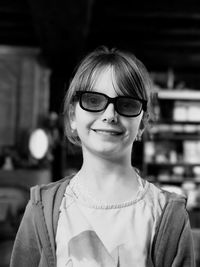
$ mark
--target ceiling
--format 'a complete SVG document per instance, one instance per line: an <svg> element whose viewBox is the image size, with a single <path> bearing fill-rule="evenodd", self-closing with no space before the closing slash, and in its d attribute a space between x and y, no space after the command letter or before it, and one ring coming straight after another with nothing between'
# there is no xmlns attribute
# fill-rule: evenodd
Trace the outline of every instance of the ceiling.
<svg viewBox="0 0 200 267"><path fill-rule="evenodd" d="M188 80L189 86L200 86L199 78L200 62L200 2L196 0L165 0L161 1L155 0L142 0L138 1L130 0L69 0L65 1L41 0L2 0L0 3L0 44L4 44L22 46L37 46L41 47L42 55L49 66L53 69L61 71L64 69L63 73L71 70L82 55L86 52L100 45L106 45L110 47L116 47L130 50L136 54L145 64L150 71L167 71L171 68L181 76L180 79L184 78Z"/></svg>
<svg viewBox="0 0 200 267"><path fill-rule="evenodd" d="M101 38L107 42L113 44L117 44L132 50L138 54L152 67L161 66L187 67L188 63L191 67L199 66L200 60L200 4L196 1L182 1L178 0L174 1L147 1L141 0L136 4L132 1L108 1L104 0L98 2L94 22L91 26L92 43L100 40Z"/></svg>

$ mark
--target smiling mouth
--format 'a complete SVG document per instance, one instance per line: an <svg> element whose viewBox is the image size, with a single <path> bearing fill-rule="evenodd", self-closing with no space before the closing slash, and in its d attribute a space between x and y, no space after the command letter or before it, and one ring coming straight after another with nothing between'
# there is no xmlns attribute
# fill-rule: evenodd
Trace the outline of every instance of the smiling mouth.
<svg viewBox="0 0 200 267"><path fill-rule="evenodd" d="M107 135L119 136L123 134L122 132L111 130L104 130L98 129L100 130L96 129L93 129L93 131L100 134Z"/></svg>

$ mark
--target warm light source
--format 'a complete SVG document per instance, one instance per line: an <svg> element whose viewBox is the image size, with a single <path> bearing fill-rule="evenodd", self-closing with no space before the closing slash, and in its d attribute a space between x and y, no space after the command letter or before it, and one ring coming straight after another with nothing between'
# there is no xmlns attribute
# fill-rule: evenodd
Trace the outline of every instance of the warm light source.
<svg viewBox="0 0 200 267"><path fill-rule="evenodd" d="M31 154L34 158L39 160L45 157L46 153L48 152L49 144L49 139L47 133L42 129L38 128L31 133L29 141L29 150Z"/></svg>

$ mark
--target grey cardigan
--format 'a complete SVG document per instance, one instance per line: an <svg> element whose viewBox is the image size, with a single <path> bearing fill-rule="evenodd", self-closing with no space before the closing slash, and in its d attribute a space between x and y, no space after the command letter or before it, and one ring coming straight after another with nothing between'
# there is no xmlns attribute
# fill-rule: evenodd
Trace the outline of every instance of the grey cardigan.
<svg viewBox="0 0 200 267"><path fill-rule="evenodd" d="M16 236L11 258L10 267L56 267L56 249L55 238L59 213L59 208L67 185L71 177L67 177L57 182L46 185L36 186L31 189L31 196ZM152 253L150 256L150 262L146 265L149 267L194 267L195 265L193 244L191 230L187 211L186 210L186 199L175 194L167 192L165 194L167 201L163 211L162 215L158 224L152 247Z"/></svg>

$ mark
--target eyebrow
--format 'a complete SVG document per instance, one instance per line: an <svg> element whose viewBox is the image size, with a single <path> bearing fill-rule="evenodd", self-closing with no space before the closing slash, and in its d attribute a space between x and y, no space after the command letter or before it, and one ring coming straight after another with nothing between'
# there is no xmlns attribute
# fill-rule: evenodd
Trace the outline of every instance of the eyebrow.
<svg viewBox="0 0 200 267"><path fill-rule="evenodd" d="M122 93L124 92L120 91L121 92L121 96L118 91L114 89L115 93L116 91L117 96L115 97L122 97L120 96L124 97L122 96L131 97L135 97L127 94L128 95L126 95ZM91 90L86 91L88 90L85 91L87 92L91 92L100 93L106 95L108 94L104 93L103 93L94 88Z"/></svg>

